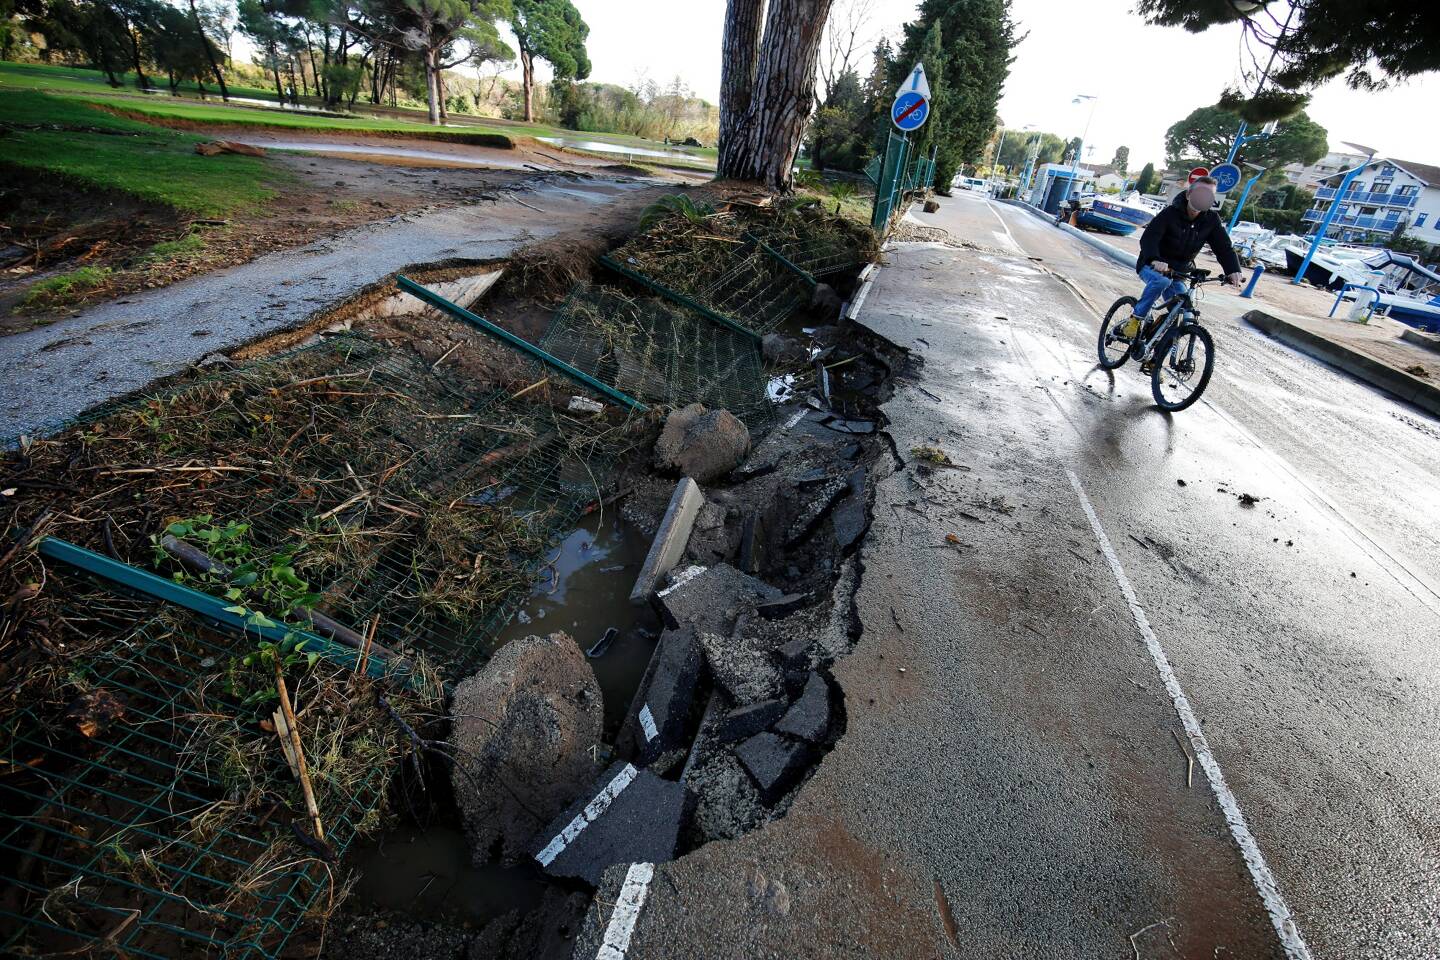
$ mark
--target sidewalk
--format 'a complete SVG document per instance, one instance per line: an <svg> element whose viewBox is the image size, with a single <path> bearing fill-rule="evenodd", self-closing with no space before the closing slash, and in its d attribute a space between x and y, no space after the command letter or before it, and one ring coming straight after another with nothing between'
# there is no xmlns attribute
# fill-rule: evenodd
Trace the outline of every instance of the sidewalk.
<svg viewBox="0 0 1440 960"><path fill-rule="evenodd" d="M1440 355L1401 336L1408 328L1396 321L1376 316L1366 325L1337 319L1303 317L1267 306L1245 313L1243 319L1271 337L1326 363L1341 369L1375 387L1413 404L1440 417Z"/></svg>

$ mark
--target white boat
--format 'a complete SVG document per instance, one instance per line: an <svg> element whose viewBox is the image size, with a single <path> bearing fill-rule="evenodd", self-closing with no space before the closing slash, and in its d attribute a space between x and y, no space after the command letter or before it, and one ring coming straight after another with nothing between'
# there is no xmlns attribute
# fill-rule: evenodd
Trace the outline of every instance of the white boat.
<svg viewBox="0 0 1440 960"><path fill-rule="evenodd" d="M1299 238L1298 242L1287 243L1284 247L1287 268L1292 275L1298 275L1303 263L1305 267L1304 279L1317 286L1338 291L1344 284L1373 285L1382 278L1366 260L1367 255L1373 256L1377 251L1373 248L1346 248L1340 245L1322 245L1304 264L1313 244L1312 238Z"/></svg>

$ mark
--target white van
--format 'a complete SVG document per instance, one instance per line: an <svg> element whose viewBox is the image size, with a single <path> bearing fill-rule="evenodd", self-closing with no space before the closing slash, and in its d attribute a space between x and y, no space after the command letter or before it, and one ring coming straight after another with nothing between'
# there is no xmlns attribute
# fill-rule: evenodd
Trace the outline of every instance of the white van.
<svg viewBox="0 0 1440 960"><path fill-rule="evenodd" d="M952 189L961 189L969 191L977 192L988 195L990 191L990 185L988 181L982 179L970 177L957 176L952 182Z"/></svg>

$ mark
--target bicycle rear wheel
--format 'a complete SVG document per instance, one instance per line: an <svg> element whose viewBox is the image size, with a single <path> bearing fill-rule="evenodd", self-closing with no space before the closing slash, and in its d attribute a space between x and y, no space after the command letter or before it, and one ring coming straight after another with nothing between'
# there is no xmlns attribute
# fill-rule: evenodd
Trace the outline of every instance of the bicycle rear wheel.
<svg viewBox="0 0 1440 960"><path fill-rule="evenodd" d="M1199 400L1207 385L1213 371L1214 359L1213 340L1208 330L1196 324L1188 324L1173 331L1156 355L1151 377L1152 393L1156 403L1161 409L1172 412L1184 410Z"/></svg>
<svg viewBox="0 0 1440 960"><path fill-rule="evenodd" d="M1130 355L1130 340L1118 337L1118 331L1129 319L1137 302L1134 296L1126 296L1116 300L1109 309L1100 327L1098 342L1098 351L1099 365L1105 370L1113 370L1124 364Z"/></svg>

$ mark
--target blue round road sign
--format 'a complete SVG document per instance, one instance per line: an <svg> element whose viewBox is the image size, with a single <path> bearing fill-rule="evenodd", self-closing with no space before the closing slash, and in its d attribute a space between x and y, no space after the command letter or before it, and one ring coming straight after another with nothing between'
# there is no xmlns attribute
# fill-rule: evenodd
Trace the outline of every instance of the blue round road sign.
<svg viewBox="0 0 1440 960"><path fill-rule="evenodd" d="M915 130L922 126L928 117L929 105L927 99L918 92L908 91L897 96L892 106L892 121L902 131L907 132Z"/></svg>
<svg viewBox="0 0 1440 960"><path fill-rule="evenodd" d="M1232 163L1225 163L1215 167L1209 174L1217 180L1217 193L1226 193L1235 187L1240 181L1242 174L1238 166Z"/></svg>

